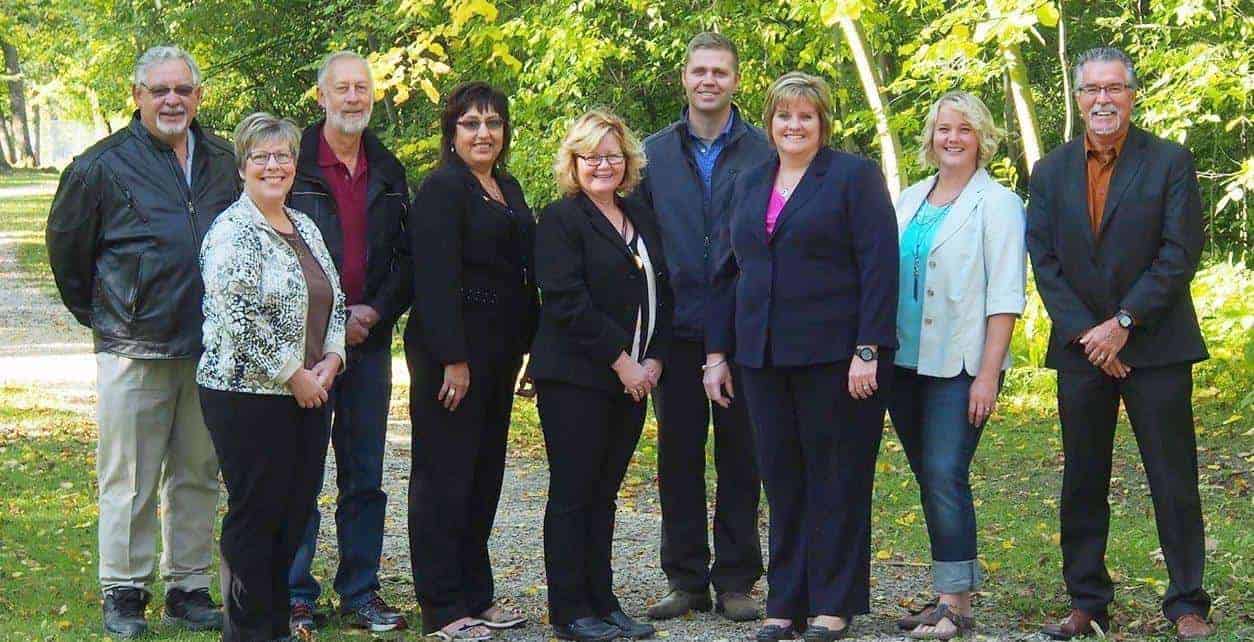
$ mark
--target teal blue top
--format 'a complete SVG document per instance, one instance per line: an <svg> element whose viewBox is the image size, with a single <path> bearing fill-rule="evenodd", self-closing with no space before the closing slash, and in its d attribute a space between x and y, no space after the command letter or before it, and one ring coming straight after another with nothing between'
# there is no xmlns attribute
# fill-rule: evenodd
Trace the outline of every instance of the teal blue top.
<svg viewBox="0 0 1254 642"><path fill-rule="evenodd" d="M906 368L917 369L919 356L928 255L937 229L950 208L950 204L939 207L933 205L925 199L908 224L899 242L900 255L899 268L899 290L897 314L897 334L899 346L894 359L895 364Z"/></svg>

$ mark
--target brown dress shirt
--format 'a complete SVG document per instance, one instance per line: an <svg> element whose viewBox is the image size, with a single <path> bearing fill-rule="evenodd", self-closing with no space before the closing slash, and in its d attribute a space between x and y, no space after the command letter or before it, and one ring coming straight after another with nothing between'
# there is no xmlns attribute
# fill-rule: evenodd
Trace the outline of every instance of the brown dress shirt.
<svg viewBox="0 0 1254 642"><path fill-rule="evenodd" d="M1109 149L1100 150L1087 132L1084 139L1087 161L1087 190L1090 222L1095 239L1099 234L1105 205L1114 168L1127 136L1127 129Z"/></svg>

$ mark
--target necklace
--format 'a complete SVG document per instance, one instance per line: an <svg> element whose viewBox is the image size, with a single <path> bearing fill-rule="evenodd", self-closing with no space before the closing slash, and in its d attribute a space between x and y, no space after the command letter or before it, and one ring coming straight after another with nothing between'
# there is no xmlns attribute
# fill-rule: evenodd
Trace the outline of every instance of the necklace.
<svg viewBox="0 0 1254 642"><path fill-rule="evenodd" d="M945 217L947 213L957 199L958 194L941 205L932 205L928 199L932 193L929 192L912 218L911 225L921 228L916 236L912 256L913 296L914 301L919 301L921 264L922 260L922 247L925 240L930 240L935 228ZM935 212L924 213L925 207L931 205Z"/></svg>

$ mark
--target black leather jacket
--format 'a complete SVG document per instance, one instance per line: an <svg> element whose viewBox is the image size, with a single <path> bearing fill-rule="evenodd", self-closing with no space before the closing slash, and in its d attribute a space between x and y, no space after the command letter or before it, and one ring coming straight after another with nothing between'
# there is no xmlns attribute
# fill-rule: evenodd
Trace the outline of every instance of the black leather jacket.
<svg viewBox="0 0 1254 642"><path fill-rule="evenodd" d="M366 275L362 303L370 305L381 317L359 349L389 349L394 324L409 307L412 300L412 272L407 224L409 196L404 168L399 161L368 128L362 135L367 162L367 222ZM324 121L309 127L303 132L295 182L288 198L289 206L309 216L318 227L338 270L343 268L343 237L337 206L318 163L319 142Z"/></svg>
<svg viewBox="0 0 1254 642"><path fill-rule="evenodd" d="M151 136L135 113L129 126L103 139L75 159L63 173L49 215L46 236L50 265L63 302L79 322L93 329L95 350L140 359L193 358L201 353L203 285L198 262L201 240L215 217L239 197L239 177L230 143L202 130L194 120L190 127L194 140L190 190L172 148Z"/></svg>

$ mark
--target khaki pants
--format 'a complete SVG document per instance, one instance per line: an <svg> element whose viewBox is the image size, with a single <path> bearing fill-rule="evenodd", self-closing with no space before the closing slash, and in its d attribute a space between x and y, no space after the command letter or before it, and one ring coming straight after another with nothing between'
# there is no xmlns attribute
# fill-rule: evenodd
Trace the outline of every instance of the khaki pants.
<svg viewBox="0 0 1254 642"><path fill-rule="evenodd" d="M153 579L158 521L157 492L160 485L160 521L163 544L161 572L167 591L174 588L190 591L209 587L213 530L219 491L217 458L202 416L195 379L197 359L133 359L107 353L97 353L98 425L97 471L99 490L99 575L102 588L133 587L148 590Z"/></svg>

